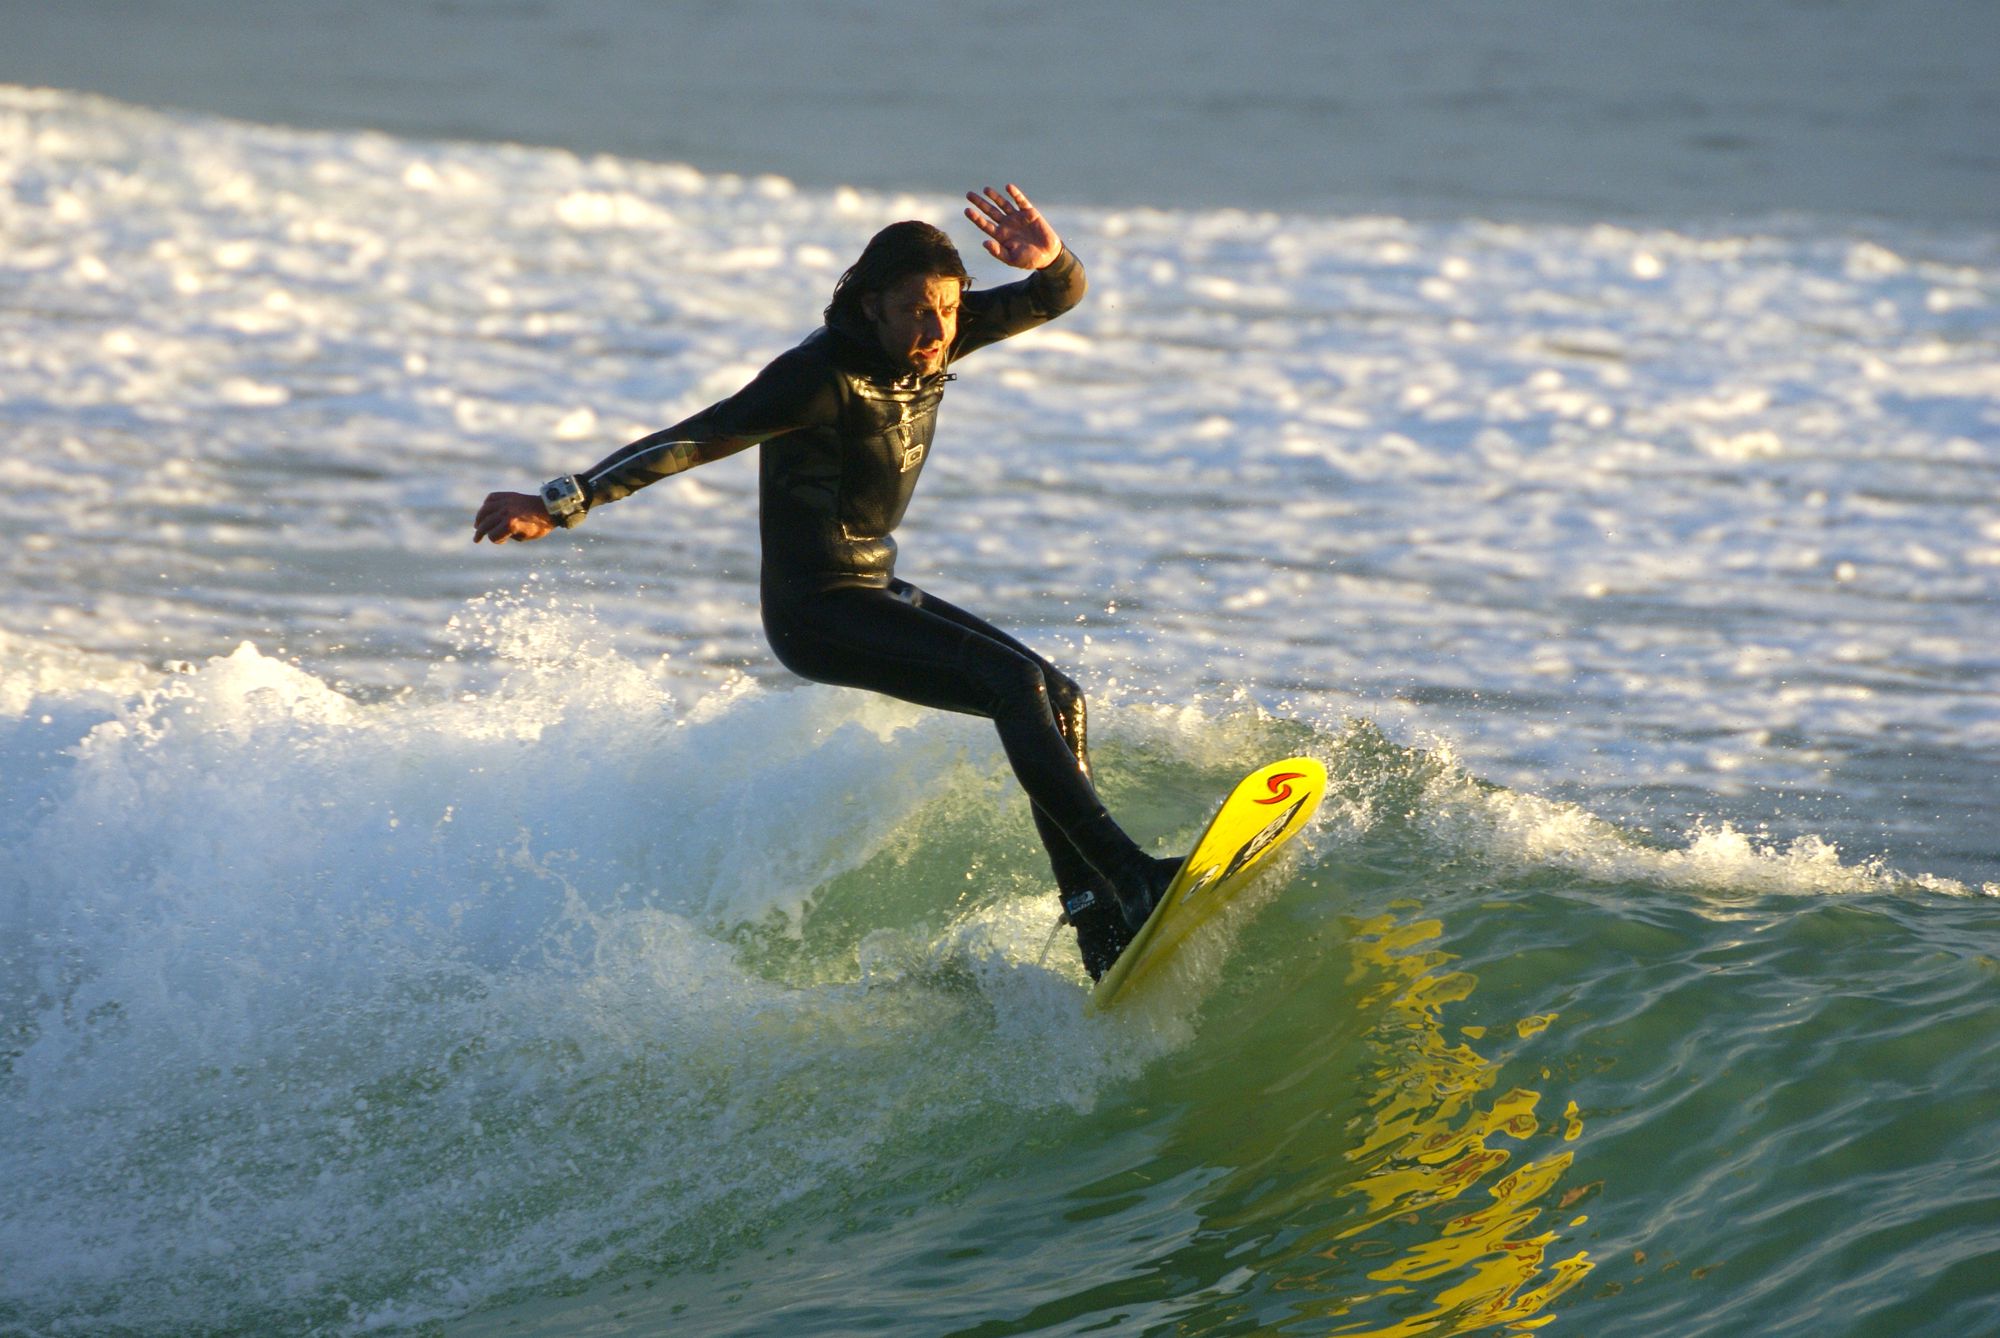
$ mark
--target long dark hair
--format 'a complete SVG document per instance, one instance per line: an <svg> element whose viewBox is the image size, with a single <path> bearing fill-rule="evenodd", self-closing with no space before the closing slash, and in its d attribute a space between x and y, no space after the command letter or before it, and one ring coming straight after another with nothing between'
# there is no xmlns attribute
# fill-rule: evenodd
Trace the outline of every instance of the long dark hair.
<svg viewBox="0 0 2000 1338"><path fill-rule="evenodd" d="M913 220L891 224L873 236L860 256L839 279L824 313L828 325L866 321L861 301L868 295L878 294L915 275L956 279L964 288L971 280L955 245L944 232L931 224Z"/></svg>

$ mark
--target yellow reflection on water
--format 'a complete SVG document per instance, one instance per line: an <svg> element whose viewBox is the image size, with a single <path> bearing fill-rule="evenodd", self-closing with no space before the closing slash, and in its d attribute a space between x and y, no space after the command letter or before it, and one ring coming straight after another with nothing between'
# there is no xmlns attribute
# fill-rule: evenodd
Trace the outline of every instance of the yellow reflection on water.
<svg viewBox="0 0 2000 1338"><path fill-rule="evenodd" d="M1554 1320L1549 1304L1579 1283L1592 1267L1584 1250L1550 1263L1547 1256L1563 1228L1535 1229L1543 1214L1561 1207L1558 1186L1574 1155L1560 1144L1576 1140L1583 1127L1574 1101L1545 1127L1537 1111L1541 1094L1516 1087L1492 1096L1500 1067L1464 1043L1447 1042L1439 1014L1444 1005L1468 998L1477 981L1467 973L1449 969L1450 955L1426 946L1440 934L1437 921L1399 923L1387 915L1357 924L1352 946L1362 1015L1375 1015L1373 1093L1347 1157L1360 1174L1349 1186L1365 1203L1317 1253L1357 1269L1375 1287L1300 1300L1300 1318L1333 1319L1366 1311L1368 1316L1312 1332L1372 1338L1535 1330ZM1519 1019L1514 1034L1527 1038L1550 1026L1554 1013ZM1552 1148L1513 1164L1541 1140L1555 1140ZM1399 1317L1383 1325L1385 1308ZM1461 1032L1482 1039L1483 1028Z"/></svg>

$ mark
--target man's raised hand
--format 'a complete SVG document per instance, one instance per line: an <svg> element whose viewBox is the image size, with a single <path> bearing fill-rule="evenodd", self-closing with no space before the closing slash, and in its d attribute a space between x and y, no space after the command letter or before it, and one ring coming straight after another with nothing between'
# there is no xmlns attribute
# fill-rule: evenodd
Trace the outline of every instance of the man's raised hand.
<svg viewBox="0 0 2000 1338"><path fill-rule="evenodd" d="M990 187L981 192L968 192L966 197L972 206L963 212L986 235L985 250L1009 266L1022 269L1039 269L1054 261L1062 252L1061 239L1033 204L1017 186L1009 184L1003 193Z"/></svg>

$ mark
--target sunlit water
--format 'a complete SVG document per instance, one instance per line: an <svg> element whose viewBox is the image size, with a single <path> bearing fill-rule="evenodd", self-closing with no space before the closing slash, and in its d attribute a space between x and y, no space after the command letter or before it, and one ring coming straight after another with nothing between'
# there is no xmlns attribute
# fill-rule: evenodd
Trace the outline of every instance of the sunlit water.
<svg viewBox="0 0 2000 1338"><path fill-rule="evenodd" d="M2000 390L1994 233L1800 222L1732 232L1066 206L1057 218L1093 279L1082 310L962 366L904 543L904 572L1037 642L1084 679L1113 810L1160 851L1188 840L1233 776L1289 748L1324 758L1336 786L1304 847L1139 1007L1089 1015L1021 802L986 726L786 680L755 624L754 463L747 456L659 486L542 545L473 549L469 514L488 487L532 485L724 394L804 333L842 265L880 223L953 205L567 153L266 129L0 89L0 477L11 499L0 673L0 1330L40 1333L1090 1332L1973 1333L2000 1326L1995 762L2000 762Z"/></svg>

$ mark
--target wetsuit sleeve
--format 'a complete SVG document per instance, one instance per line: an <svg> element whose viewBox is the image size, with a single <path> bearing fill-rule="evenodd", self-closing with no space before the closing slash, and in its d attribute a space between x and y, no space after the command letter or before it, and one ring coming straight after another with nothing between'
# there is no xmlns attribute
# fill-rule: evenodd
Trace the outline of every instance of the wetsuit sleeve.
<svg viewBox="0 0 2000 1338"><path fill-rule="evenodd" d="M1082 264L1066 246L1056 259L1023 280L992 289L968 291L963 301L958 336L953 351L954 360L984 346L1040 325L1072 309L1082 301L1087 285Z"/></svg>
<svg viewBox="0 0 2000 1338"><path fill-rule="evenodd" d="M835 386L824 361L795 349L775 360L742 390L674 425L626 445L577 476L588 509L618 499L663 478L726 457L781 434L834 421L838 407Z"/></svg>

